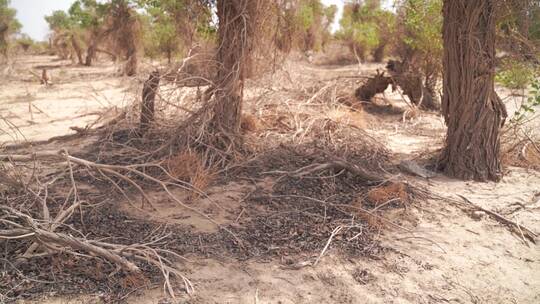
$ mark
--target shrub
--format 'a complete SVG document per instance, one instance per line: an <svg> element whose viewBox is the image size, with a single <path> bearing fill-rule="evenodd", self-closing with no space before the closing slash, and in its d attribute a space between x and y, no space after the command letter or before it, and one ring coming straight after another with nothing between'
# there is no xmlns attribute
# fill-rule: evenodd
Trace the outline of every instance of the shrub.
<svg viewBox="0 0 540 304"><path fill-rule="evenodd" d="M516 110L512 119L510 123L516 123L518 124L525 121L530 115L536 113L537 108L540 107L540 80L538 77L534 78L534 76L530 83L530 88L529 95L525 102L521 104L521 106Z"/></svg>
<svg viewBox="0 0 540 304"><path fill-rule="evenodd" d="M360 59L365 60L368 54L372 54L374 61L379 62L383 60L385 48L394 34L396 17L393 13L383 10L379 1L375 0L369 0L362 2L345 4L343 16L340 21L341 29L337 34L337 37L345 42L349 47L352 53Z"/></svg>
<svg viewBox="0 0 540 304"><path fill-rule="evenodd" d="M532 65L522 61L509 59L511 60L505 60L501 66L501 69L497 72L496 77L496 82L507 88L517 90L523 90L527 88L535 78L535 69Z"/></svg>

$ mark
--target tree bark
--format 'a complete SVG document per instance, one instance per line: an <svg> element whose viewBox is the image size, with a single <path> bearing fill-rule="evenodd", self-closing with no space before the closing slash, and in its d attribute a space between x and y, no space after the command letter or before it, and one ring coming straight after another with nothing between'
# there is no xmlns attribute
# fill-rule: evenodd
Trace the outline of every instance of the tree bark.
<svg viewBox="0 0 540 304"><path fill-rule="evenodd" d="M443 75L443 94L442 111L448 127L445 146L440 159L440 168L449 176L467 180L498 181L502 176L500 153L500 130L507 116L505 106L494 90L496 21L495 12L496 0L444 0L443 12L444 16L443 33L444 42Z"/></svg>
<svg viewBox="0 0 540 304"><path fill-rule="evenodd" d="M219 19L218 38L218 45L220 46L217 53L217 61L219 64L217 75L215 96L217 100L214 106L213 111L212 127L217 131L222 133L226 136L240 134L244 80L248 69L249 57L253 47L253 24L256 18L255 16L258 0L219 0L217 3L217 14Z"/></svg>

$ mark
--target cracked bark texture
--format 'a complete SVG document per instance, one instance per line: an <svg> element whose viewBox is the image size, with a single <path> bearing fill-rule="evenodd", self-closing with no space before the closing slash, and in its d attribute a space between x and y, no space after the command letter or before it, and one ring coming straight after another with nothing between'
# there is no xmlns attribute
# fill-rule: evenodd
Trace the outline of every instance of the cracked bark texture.
<svg viewBox="0 0 540 304"><path fill-rule="evenodd" d="M444 65L442 111L448 128L445 145L440 160L439 166L448 176L466 180L490 181L499 181L502 176L500 153L500 130L506 118L506 108L494 90L495 63L496 9L496 0L445 0L443 9L444 19L443 29L444 49L443 67Z"/></svg>

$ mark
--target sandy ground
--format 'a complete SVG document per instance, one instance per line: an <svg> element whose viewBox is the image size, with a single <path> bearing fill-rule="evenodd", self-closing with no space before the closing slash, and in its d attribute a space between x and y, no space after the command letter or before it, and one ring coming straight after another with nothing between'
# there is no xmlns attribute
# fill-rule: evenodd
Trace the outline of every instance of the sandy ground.
<svg viewBox="0 0 540 304"><path fill-rule="evenodd" d="M9 81L3 81L0 85L0 142L33 141L45 140L52 137L74 133L69 127L78 127L83 128L94 121L106 110L114 112L114 107L124 105L132 101L131 88L137 85L137 80L115 77L116 68L110 64L104 64L91 67L81 67L72 65L71 61L58 61L53 57L39 56L41 57L19 57L12 70L6 71ZM41 76L41 67L47 68L52 84L48 86L41 85L38 78L31 74L30 70Z"/></svg>
<svg viewBox="0 0 540 304"><path fill-rule="evenodd" d="M483 303L540 303L540 248L509 232L507 228L485 215L474 219L446 201L431 200L415 206L406 212L416 221L408 230L390 229L380 236L389 251L380 259L348 259L330 250L317 266L289 270L279 261L251 261L221 260L192 257L184 270L195 285L197 294L179 303ZM83 127L92 122L104 109L125 104L135 98L131 93L139 81L114 77L114 67L105 64L91 68L72 67L66 62L52 62L52 57L23 57L18 62L24 67L17 70L19 77L2 83L0 93L0 114L4 119L0 128L0 142L8 142L19 139L42 140L69 133L71 126ZM439 176L428 181L418 178L408 177L409 181L426 187L436 194L457 199L457 193L465 196L475 203L497 212L534 230L540 231L540 172L511 167L507 169L505 178L499 183L462 182ZM443 120L435 114L426 114L412 121L404 122L399 118L382 119L367 113L360 118L350 113L328 113L331 118L361 120L371 134L384 141L395 156L396 162L403 158L411 158L440 147L444 134ZM246 185L233 184L208 189L209 196L216 199L228 197L221 202L229 209L239 208L237 203L250 189ZM305 66L291 74L301 80L322 79L356 71L355 66L337 68L331 67ZM52 70L54 86L49 87L41 86L25 69L42 64L59 64L63 66ZM144 304L168 303L161 289L157 288L132 296L127 302ZM152 215L154 220L175 223L186 212L170 206L159 206L160 211ZM82 297L42 299L39 303L100 303L96 294ZM212 229L197 221L190 223L200 230ZM365 71L374 71L378 66L368 66ZM14 132L10 124L18 126L18 131ZM388 98L400 98L389 93Z"/></svg>

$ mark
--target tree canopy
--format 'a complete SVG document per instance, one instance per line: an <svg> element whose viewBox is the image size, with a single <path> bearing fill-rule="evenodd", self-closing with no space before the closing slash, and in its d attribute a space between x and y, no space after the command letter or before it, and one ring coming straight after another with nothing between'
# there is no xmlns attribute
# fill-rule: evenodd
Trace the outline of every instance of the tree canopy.
<svg viewBox="0 0 540 304"><path fill-rule="evenodd" d="M8 44L8 40L11 35L18 32L21 28L21 24L16 18L16 10L10 7L10 0L0 0L0 54L7 56Z"/></svg>

